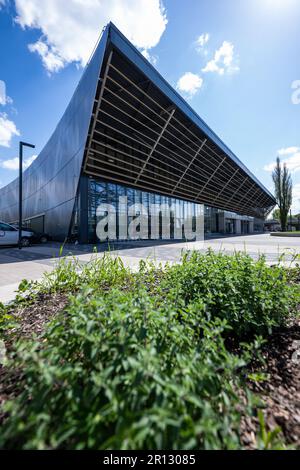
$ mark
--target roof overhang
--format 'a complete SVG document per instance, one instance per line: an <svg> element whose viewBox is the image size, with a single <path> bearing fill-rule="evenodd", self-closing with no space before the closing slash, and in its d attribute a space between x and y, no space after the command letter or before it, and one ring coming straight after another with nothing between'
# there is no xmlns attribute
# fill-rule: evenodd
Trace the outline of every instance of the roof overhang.
<svg viewBox="0 0 300 470"><path fill-rule="evenodd" d="M256 217L263 217L277 204L271 193L267 190L193 110L188 104L163 78L133 45L110 22L102 39L106 42L104 58L100 75L88 137L84 162L84 170L86 174L144 190L158 193Z"/></svg>

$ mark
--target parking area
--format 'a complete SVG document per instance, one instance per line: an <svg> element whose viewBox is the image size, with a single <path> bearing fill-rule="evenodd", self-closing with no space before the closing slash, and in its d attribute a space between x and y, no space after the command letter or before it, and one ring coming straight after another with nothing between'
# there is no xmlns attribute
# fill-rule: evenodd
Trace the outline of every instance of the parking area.
<svg viewBox="0 0 300 470"><path fill-rule="evenodd" d="M66 245L62 248L60 243L50 242L44 245L34 245L20 250L15 247L0 247L0 302L7 302L13 299L15 290L23 279L34 280L41 279L44 273L53 270L61 254L71 258L75 256L81 264L89 262L92 256L103 256L103 252L110 250L113 256L121 256L125 264L135 270L141 259L151 259L158 263L175 262L179 261L183 250L198 250L203 252L210 248L216 251L223 251L230 254L236 251L245 251L255 259L260 255L264 254L268 263L275 264L284 254L284 262L288 264L293 262L295 255L300 253L300 238L272 237L268 234L216 238L207 240L203 242L193 242L187 243L183 242L141 241L112 243L108 245L103 243L96 246L97 254L94 245Z"/></svg>

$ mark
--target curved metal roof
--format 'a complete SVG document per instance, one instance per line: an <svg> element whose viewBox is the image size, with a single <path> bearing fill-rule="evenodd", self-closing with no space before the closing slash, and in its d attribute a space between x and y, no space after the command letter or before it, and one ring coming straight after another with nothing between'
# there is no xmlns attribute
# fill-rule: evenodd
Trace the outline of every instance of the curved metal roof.
<svg viewBox="0 0 300 470"><path fill-rule="evenodd" d="M107 27L107 38L103 63L91 123L84 167L86 173L150 191L156 192L252 216L262 216L277 203L271 194L207 125L190 106L166 81L144 57L122 34L111 22Z"/></svg>
<svg viewBox="0 0 300 470"><path fill-rule="evenodd" d="M277 202L267 190L206 124L190 106L164 79L133 45L110 23L105 29L100 40L66 111L50 139L35 161L24 173L23 183L24 191L24 219L38 214L49 213L49 232L66 234L69 227L81 172L130 186L248 215L263 217ZM10 221L17 220L18 208L18 179L0 190L0 218Z"/></svg>

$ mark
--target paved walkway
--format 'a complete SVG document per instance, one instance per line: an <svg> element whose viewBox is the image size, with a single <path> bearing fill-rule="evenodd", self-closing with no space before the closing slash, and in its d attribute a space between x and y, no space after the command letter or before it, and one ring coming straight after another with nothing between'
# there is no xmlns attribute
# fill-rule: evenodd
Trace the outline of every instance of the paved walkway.
<svg viewBox="0 0 300 470"><path fill-rule="evenodd" d="M93 245L65 245L63 252L64 256L75 256L82 263L86 263L94 256L102 256L105 251L110 250L114 256L121 256L125 264L133 269L137 269L140 259L151 259L158 263L179 262L182 250L191 249L205 251L210 248L216 251L223 251L230 254L236 251L245 251L255 259L261 254L265 254L268 263L272 264L278 262L280 256L285 255L285 263L288 264L295 261L295 256L299 254L300 262L300 238L272 237L268 234L259 235L239 236L228 238L218 238L207 240L203 242L180 243L176 242L137 242L111 244L109 248L106 243L97 246L97 255L93 254ZM58 242L45 245L34 246L20 250L16 248L0 248L0 302L8 302L14 298L17 287L23 279L36 280L41 279L44 273L52 270L57 262L60 255L61 246Z"/></svg>

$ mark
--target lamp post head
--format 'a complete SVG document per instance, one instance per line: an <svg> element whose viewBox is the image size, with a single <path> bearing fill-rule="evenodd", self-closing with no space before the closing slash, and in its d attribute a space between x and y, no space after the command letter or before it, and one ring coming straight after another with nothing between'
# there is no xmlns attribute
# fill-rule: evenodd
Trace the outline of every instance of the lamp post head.
<svg viewBox="0 0 300 470"><path fill-rule="evenodd" d="M35 145L21 141L20 142L20 146L25 146L31 148L35 148Z"/></svg>

